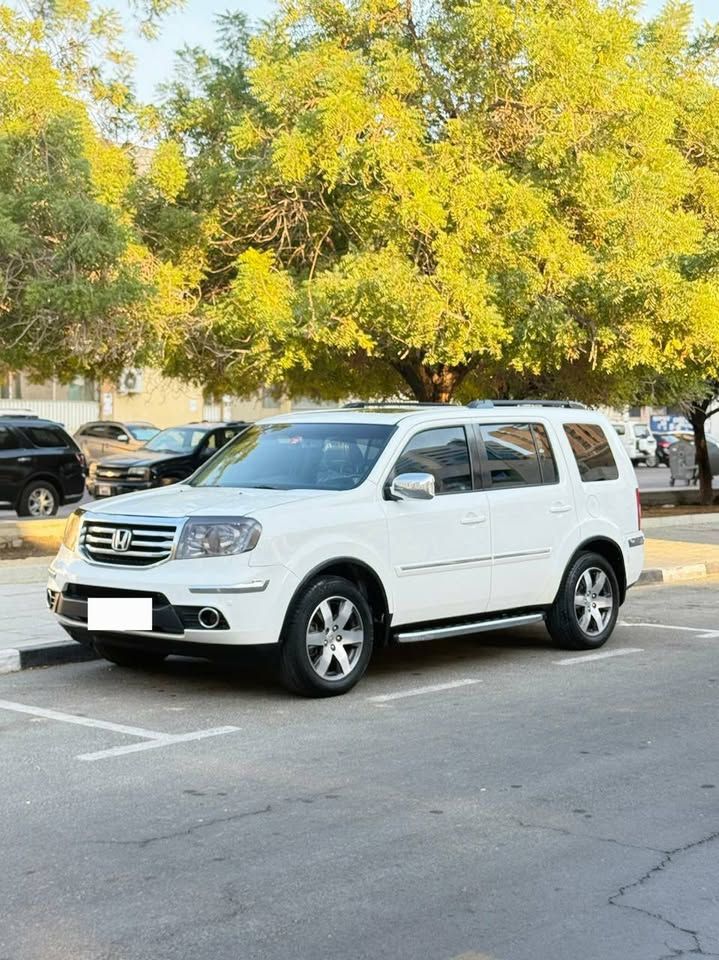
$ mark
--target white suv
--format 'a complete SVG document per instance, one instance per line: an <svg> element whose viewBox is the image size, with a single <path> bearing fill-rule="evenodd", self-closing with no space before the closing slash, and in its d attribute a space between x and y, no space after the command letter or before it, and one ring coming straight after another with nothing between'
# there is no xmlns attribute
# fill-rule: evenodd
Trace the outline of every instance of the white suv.
<svg viewBox="0 0 719 960"><path fill-rule="evenodd" d="M50 571L47 602L70 635L122 666L150 664L172 653L217 657L238 645L277 644L280 675L288 688L304 695L326 696L347 692L364 674L374 645L442 638L545 621L552 638L565 649L597 649L611 636L627 588L638 579L644 559L635 473L619 438L604 417L575 403L508 403L481 401L468 406L365 405L274 417L247 429L183 483L153 491L126 495L76 511L68 521L63 543Z"/></svg>

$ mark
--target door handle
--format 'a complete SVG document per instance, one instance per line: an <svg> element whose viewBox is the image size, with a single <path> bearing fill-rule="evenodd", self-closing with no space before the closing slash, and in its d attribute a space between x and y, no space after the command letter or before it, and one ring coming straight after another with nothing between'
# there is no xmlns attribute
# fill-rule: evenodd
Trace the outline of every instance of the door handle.
<svg viewBox="0 0 719 960"><path fill-rule="evenodd" d="M480 515L471 513L464 516L459 522L464 525L469 525L480 524L486 522L487 518L485 515Z"/></svg>
<svg viewBox="0 0 719 960"><path fill-rule="evenodd" d="M32 458L28 456L24 456L22 457L18 457L16 462L21 463L25 463L30 462Z"/></svg>
<svg viewBox="0 0 719 960"><path fill-rule="evenodd" d="M550 508L550 512L554 514L562 514L570 512L573 509L571 505L558 502L553 504Z"/></svg>

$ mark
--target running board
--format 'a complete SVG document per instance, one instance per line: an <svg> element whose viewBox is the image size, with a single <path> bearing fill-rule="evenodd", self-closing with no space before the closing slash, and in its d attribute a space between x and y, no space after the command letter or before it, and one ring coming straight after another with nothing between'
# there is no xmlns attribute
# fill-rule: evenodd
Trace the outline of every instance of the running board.
<svg viewBox="0 0 719 960"><path fill-rule="evenodd" d="M491 620L483 620L467 623L462 623L438 627L418 629L395 633L394 639L399 643L407 643L432 640L465 635L494 630L512 628L542 622L545 618L542 612L498 618Z"/></svg>

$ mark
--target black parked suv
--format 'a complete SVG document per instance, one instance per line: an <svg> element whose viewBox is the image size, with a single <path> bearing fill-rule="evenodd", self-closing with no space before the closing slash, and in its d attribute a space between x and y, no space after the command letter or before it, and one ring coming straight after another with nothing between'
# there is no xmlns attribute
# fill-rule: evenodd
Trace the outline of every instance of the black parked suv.
<svg viewBox="0 0 719 960"><path fill-rule="evenodd" d="M0 502L7 504L21 516L48 517L56 513L59 506L79 501L83 497L87 469L85 457L74 441L59 424L32 416L0 416Z"/></svg>
<svg viewBox="0 0 719 960"><path fill-rule="evenodd" d="M168 428L159 432L142 447L131 453L101 458L95 465L91 465L87 488L94 498L103 498L172 484L187 478L201 465L235 436L245 430L251 424L241 421L222 423L199 422Z"/></svg>

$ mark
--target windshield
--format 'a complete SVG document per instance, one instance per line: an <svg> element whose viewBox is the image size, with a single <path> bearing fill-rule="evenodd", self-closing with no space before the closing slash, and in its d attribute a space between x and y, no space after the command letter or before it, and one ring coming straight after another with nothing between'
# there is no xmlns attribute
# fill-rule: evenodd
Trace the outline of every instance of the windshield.
<svg viewBox="0 0 719 960"><path fill-rule="evenodd" d="M634 424L634 431L636 438L645 438L649 437L650 433L648 427L643 424Z"/></svg>
<svg viewBox="0 0 719 960"><path fill-rule="evenodd" d="M145 444L145 448L155 452L178 453L191 453L206 435L207 430L188 428L170 428L155 434L149 442Z"/></svg>
<svg viewBox="0 0 719 960"><path fill-rule="evenodd" d="M279 423L252 427L235 439L204 468L197 473L191 482L193 486L241 487L280 489L344 490L356 487L367 477L394 430L390 425L367 423Z"/></svg>
<svg viewBox="0 0 719 960"><path fill-rule="evenodd" d="M158 428L150 426L129 424L127 425L127 429L134 439L144 443L149 440L159 432Z"/></svg>

